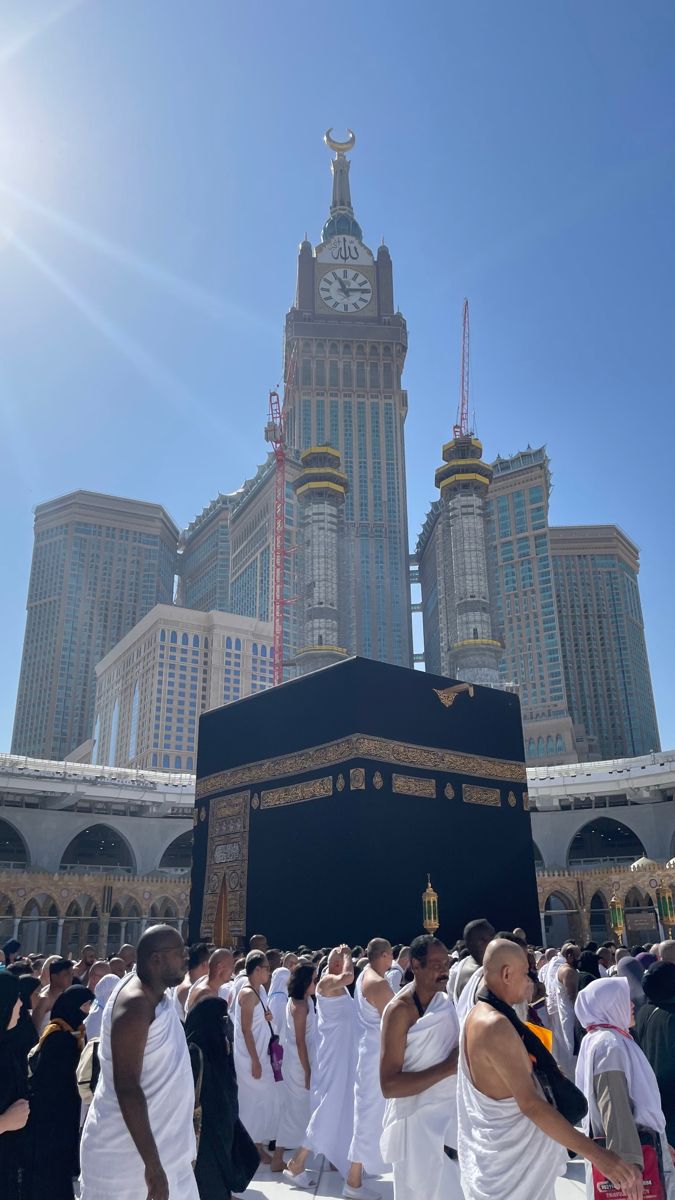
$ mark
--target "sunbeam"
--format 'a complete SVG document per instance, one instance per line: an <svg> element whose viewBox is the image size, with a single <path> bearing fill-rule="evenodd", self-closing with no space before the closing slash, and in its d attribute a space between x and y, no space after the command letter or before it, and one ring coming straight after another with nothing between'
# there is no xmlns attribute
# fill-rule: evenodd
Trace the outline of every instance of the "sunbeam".
<svg viewBox="0 0 675 1200"><path fill-rule="evenodd" d="M227 427L191 393L160 363L104 313L76 287L66 279L38 252L31 247L14 231L0 223L0 232L11 245L70 302L89 324L114 346L150 385L167 399L181 416L194 420L195 415L222 435L226 433L230 440L239 438L235 428Z"/></svg>
<svg viewBox="0 0 675 1200"><path fill-rule="evenodd" d="M226 303L219 297L198 286L175 275L161 266L142 257L113 242L96 231L85 227L57 211L46 206L7 183L0 181L0 191L17 202L26 210L42 217L53 226L79 242L123 267L135 272L147 280L158 285L181 301L193 307L213 319L230 323L235 322L262 329L276 336L276 326L273 331L256 315L235 305Z"/></svg>
<svg viewBox="0 0 675 1200"><path fill-rule="evenodd" d="M50 12L43 15L28 28L4 44L0 46L0 64L4 65L10 60L25 50L27 46L76 9L82 6L87 0L66 0ZM24 11L29 11L26 7Z"/></svg>

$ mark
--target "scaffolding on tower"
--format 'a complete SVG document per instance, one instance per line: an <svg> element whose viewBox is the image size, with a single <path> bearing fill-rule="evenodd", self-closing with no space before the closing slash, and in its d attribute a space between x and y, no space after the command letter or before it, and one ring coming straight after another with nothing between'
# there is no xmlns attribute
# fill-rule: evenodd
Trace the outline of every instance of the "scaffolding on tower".
<svg viewBox="0 0 675 1200"><path fill-rule="evenodd" d="M285 516L286 466L285 415L286 398L294 383L296 364L296 347L294 344L285 369L283 401L276 390L270 390L268 420L265 430L265 440L271 444L275 460L273 527L273 681L275 685L283 681L284 661L284 611L288 601L284 594L287 556Z"/></svg>
<svg viewBox="0 0 675 1200"><path fill-rule="evenodd" d="M453 428L453 437L457 439L469 436L469 362L470 340L469 317L469 302L465 297L463 305L462 344L461 376L460 383L460 399L458 410L457 422Z"/></svg>

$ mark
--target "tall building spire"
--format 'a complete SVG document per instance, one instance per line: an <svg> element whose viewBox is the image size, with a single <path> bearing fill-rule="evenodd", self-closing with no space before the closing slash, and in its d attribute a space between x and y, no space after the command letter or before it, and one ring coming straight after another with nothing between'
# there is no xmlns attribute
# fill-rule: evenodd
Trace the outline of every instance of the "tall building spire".
<svg viewBox="0 0 675 1200"><path fill-rule="evenodd" d="M355 218L351 200L349 177L350 160L346 158L346 152L355 146L356 137L352 130L348 130L349 138L346 142L339 142L332 138L332 127L324 134L324 140L327 146L336 152L336 157L330 161L333 179L332 199L329 217L322 230L322 242L327 242L337 235L350 235L362 242L363 236L361 228Z"/></svg>

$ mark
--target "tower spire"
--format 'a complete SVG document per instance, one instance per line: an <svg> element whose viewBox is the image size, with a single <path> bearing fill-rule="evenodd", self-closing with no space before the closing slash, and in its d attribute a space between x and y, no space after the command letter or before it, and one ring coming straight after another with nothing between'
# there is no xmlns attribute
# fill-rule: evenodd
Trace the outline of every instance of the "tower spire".
<svg viewBox="0 0 675 1200"><path fill-rule="evenodd" d="M338 235L352 236L361 241L363 237L361 228L355 218L351 200L349 176L350 162L345 153L354 147L356 139L354 132L348 129L349 140L341 142L333 138L331 126L324 135L324 141L328 147L336 152L335 158L331 160L331 170L333 179L332 198L329 217L322 230L322 241L326 242Z"/></svg>

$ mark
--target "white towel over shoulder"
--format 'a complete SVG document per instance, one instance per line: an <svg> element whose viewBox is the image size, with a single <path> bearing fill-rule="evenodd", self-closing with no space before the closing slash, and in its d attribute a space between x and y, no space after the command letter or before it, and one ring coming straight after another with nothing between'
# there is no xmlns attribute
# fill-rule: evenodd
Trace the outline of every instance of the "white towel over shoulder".
<svg viewBox="0 0 675 1200"><path fill-rule="evenodd" d="M456 1147L456 1077L452 1076L437 1083L417 1095L392 1099L386 1102L383 1132L380 1145L383 1158L393 1164L395 1200L459 1200L463 1195L456 1165L445 1155L444 1146ZM459 1034L459 1024L453 1003L445 993L437 993L424 1013L409 1030L403 1066L404 1071L415 1072L434 1066L446 1059L457 1045Z"/></svg>

